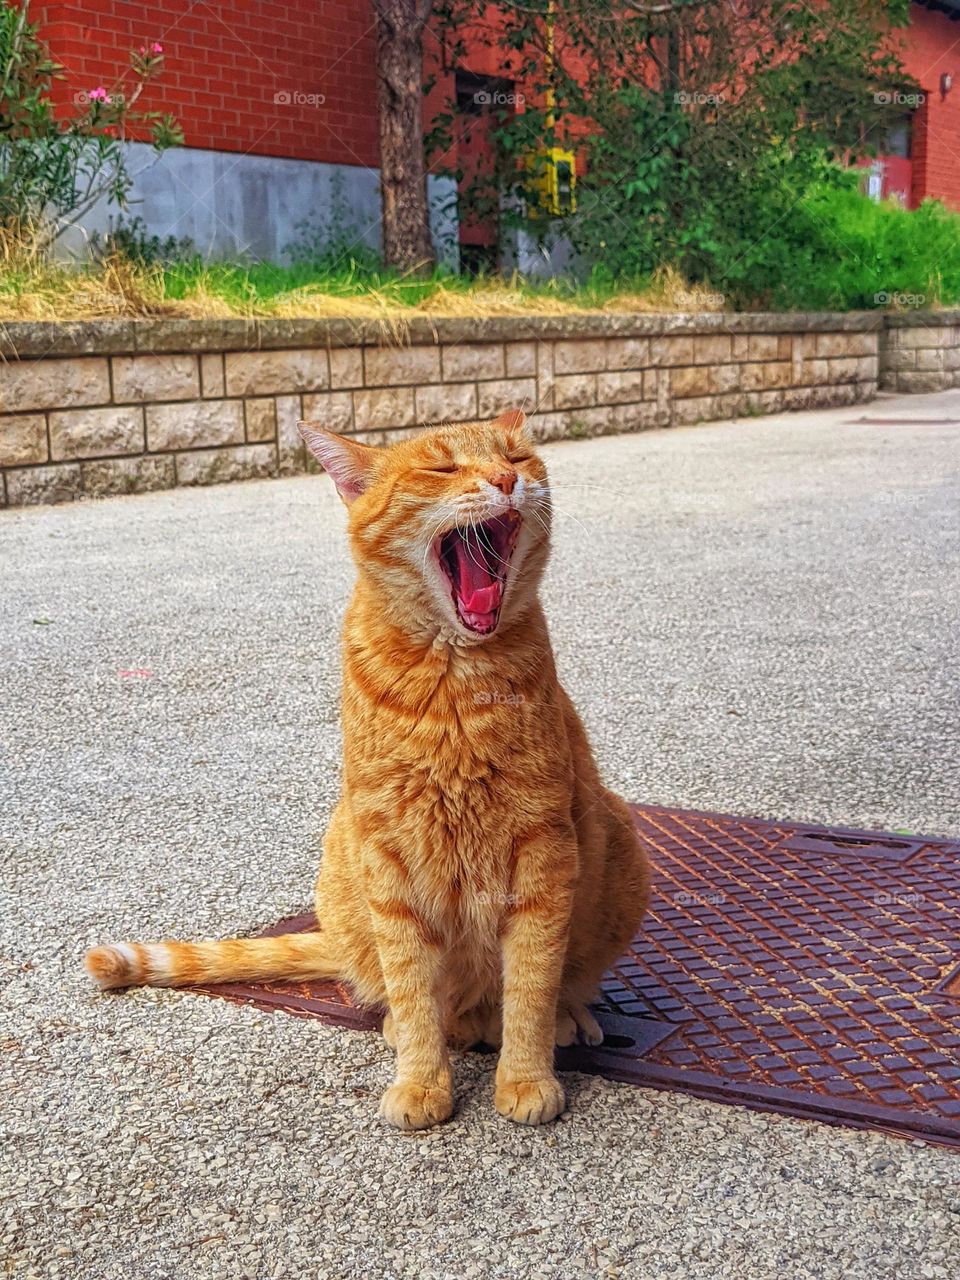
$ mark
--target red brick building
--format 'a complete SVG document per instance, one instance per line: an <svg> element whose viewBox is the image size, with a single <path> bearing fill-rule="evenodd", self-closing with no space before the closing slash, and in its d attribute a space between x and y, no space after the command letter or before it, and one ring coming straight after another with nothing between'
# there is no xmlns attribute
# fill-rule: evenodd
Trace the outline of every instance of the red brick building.
<svg viewBox="0 0 960 1280"><path fill-rule="evenodd" d="M960 208L960 0L929 0L928 4L911 4L911 21L903 36L902 57L905 67L922 88L923 100L910 115L909 175L909 203L913 208L925 197L935 197L954 208Z"/></svg>
<svg viewBox="0 0 960 1280"><path fill-rule="evenodd" d="M34 1L30 11L40 18L54 57L65 65L68 93L98 84L109 85L129 67L129 50L154 41L163 43L165 70L142 101L146 108L171 112L182 122L188 146L251 154L374 167L378 164L376 109L375 44L369 0L221 0L215 3L192 3L188 0L67 0L39 5Z"/></svg>
<svg viewBox="0 0 960 1280"><path fill-rule="evenodd" d="M158 40L165 49L165 70L140 101L145 108L173 113L183 125L187 145L144 172L137 185L140 212L158 234L190 235L202 250L278 255L310 218L360 234L375 244L377 232L377 137L374 27L369 0L220 0L219 4L174 0L65 0L32 6L55 57L65 66L66 80L58 91L66 96L113 83L127 69L129 49ZM907 90L892 103L885 155L870 181L876 194L899 194L911 206L930 195L960 209L960 0L929 0L911 5L911 20L902 37L904 63L923 91L912 98ZM426 58L440 77L436 93L449 101L459 87L463 112L471 114L469 87L504 75L498 56L478 40L460 67L447 66L437 40L427 34ZM490 229L456 230L455 192L447 179L430 179L436 235L482 244ZM483 126L474 119L460 131L465 150L483 148Z"/></svg>

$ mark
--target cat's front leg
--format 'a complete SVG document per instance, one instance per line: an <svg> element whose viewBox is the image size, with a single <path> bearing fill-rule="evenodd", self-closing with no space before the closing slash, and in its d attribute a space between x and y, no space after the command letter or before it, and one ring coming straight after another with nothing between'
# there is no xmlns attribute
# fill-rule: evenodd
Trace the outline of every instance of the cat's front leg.
<svg viewBox="0 0 960 1280"><path fill-rule="evenodd" d="M568 938L577 862L577 847L574 833L565 824L547 825L518 844L510 913L503 936L503 1042L496 1075L495 1106L499 1113L519 1123L538 1124L553 1120L565 1108L565 1094L553 1071L553 1062L557 1005Z"/></svg>
<svg viewBox="0 0 960 1280"><path fill-rule="evenodd" d="M452 1076L446 1042L441 995L443 945L403 898L369 902L391 1018L396 1051L396 1079L383 1096L379 1112L389 1123L403 1129L424 1129L448 1119L452 1112Z"/></svg>

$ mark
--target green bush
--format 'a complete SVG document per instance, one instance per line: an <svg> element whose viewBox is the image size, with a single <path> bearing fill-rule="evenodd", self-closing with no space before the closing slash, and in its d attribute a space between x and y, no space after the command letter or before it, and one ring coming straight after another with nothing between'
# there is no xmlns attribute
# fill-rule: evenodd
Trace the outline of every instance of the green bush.
<svg viewBox="0 0 960 1280"><path fill-rule="evenodd" d="M733 21L729 6L688 0L619 6L611 22L609 0L499 0L498 22L484 27L480 0L433 0L437 21L452 60L466 53L464 32L480 30L503 70L522 90L523 110L511 110L508 92L490 107L490 132L496 152L492 172L456 171L461 209L529 234L547 246L563 235L571 240L592 286L679 277L723 295L729 306L873 306L885 295L923 295L928 301L956 299L956 220L943 210L905 211L871 204L858 190L863 171L847 167L885 149L893 91L919 90L902 63L897 32L910 20L907 0L833 0L827 5L798 0L759 0ZM561 217L544 207L533 179L548 147L576 150L579 159L576 210ZM427 141L439 164L450 163L462 103L450 101Z"/></svg>
<svg viewBox="0 0 960 1280"><path fill-rule="evenodd" d="M144 266L161 265L191 261L199 255L191 237L177 237L171 234L165 237L149 233L143 217L123 218L112 219L107 233L94 232L90 238L91 256L100 263L118 255L133 263Z"/></svg>
<svg viewBox="0 0 960 1280"><path fill-rule="evenodd" d="M906 307L956 303L960 298L960 216L931 199L912 212L892 201L876 203L854 188L815 187L805 195L792 212L779 245L781 260L768 262L753 281L754 288L765 285L772 304L790 307L835 308Z"/></svg>
<svg viewBox="0 0 960 1280"><path fill-rule="evenodd" d="M182 131L171 117L134 109L146 83L163 69L163 47L156 42L130 53L130 78L109 89L100 84L75 94L73 112L55 111L51 93L54 80L62 78L60 66L52 60L35 24L29 21L28 0L2 0L0 7L0 232L9 253L20 247L41 250L104 197L123 208L133 180L127 168L124 144L130 126L148 137L157 153L182 141Z"/></svg>
<svg viewBox="0 0 960 1280"><path fill-rule="evenodd" d="M762 306L777 309L816 309L907 308L956 303L960 298L960 215L931 200L912 212L893 201L874 202L860 191L858 171L840 170L807 184L798 194L790 181L778 188L744 191L753 208L713 209L712 243L699 239L687 254L684 265L689 279L706 280L738 307Z"/></svg>
<svg viewBox="0 0 960 1280"><path fill-rule="evenodd" d="M687 280L723 295L727 305L739 308L820 309L927 306L960 302L960 215L931 200L912 212L892 201L875 202L862 193L863 169L843 167L818 147L794 150L771 144L741 151L737 163L717 164L704 131L693 131L689 117L629 89L623 96L638 135L661 139L655 150L640 150L627 175L622 172L623 136L610 138L608 158L602 138L594 146L595 167L583 185L580 210L568 229L585 263L603 263L603 273L613 281L647 279L665 267L674 268Z"/></svg>

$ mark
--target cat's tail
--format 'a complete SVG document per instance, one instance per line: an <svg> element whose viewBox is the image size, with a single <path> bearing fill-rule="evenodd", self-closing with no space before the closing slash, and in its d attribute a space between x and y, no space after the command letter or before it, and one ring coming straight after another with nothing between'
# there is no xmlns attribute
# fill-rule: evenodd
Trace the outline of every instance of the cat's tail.
<svg viewBox="0 0 960 1280"><path fill-rule="evenodd" d="M87 952L84 963L87 970L102 989L119 988L140 985L174 987L211 983L281 979L312 980L340 976L340 966L329 952L329 943L320 932L312 931L265 937L203 942L121 943L96 947Z"/></svg>

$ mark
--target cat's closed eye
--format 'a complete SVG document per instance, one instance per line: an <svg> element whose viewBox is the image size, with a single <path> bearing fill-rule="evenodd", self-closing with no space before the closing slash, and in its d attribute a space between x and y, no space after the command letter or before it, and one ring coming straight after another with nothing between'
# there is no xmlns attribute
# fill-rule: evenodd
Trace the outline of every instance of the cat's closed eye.
<svg viewBox="0 0 960 1280"><path fill-rule="evenodd" d="M454 473L459 469L457 464L452 461L442 462L439 461L434 464L426 467L419 468L419 470L429 474L450 474Z"/></svg>

